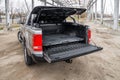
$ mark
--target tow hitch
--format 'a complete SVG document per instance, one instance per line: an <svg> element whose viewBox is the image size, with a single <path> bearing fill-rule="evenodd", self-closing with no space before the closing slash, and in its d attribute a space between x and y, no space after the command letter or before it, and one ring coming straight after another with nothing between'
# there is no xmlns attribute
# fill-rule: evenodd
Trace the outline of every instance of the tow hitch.
<svg viewBox="0 0 120 80"><path fill-rule="evenodd" d="M70 63L71 64L73 60L71 59L65 60L66 63Z"/></svg>

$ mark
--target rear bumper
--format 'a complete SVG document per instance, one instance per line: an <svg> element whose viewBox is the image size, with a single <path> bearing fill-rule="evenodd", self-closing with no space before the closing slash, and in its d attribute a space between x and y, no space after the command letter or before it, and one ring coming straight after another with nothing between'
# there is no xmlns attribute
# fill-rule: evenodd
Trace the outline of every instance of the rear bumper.
<svg viewBox="0 0 120 80"><path fill-rule="evenodd" d="M33 51L31 52L32 54L31 55L34 61L37 62L44 60L43 56L43 52L41 51L42 52L37 52Z"/></svg>
<svg viewBox="0 0 120 80"><path fill-rule="evenodd" d="M44 61L43 55L41 54L32 54L32 57L35 62Z"/></svg>

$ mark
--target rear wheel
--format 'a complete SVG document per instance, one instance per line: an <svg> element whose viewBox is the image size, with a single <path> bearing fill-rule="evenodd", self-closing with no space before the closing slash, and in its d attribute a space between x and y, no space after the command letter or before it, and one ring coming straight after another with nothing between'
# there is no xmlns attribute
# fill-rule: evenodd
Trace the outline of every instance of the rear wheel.
<svg viewBox="0 0 120 80"><path fill-rule="evenodd" d="M27 49L28 48L24 47L24 58L26 65L30 66L31 65L33 64L33 59L31 58L32 57L28 55Z"/></svg>
<svg viewBox="0 0 120 80"><path fill-rule="evenodd" d="M17 35L19 42L22 43L22 41L21 32L19 31Z"/></svg>

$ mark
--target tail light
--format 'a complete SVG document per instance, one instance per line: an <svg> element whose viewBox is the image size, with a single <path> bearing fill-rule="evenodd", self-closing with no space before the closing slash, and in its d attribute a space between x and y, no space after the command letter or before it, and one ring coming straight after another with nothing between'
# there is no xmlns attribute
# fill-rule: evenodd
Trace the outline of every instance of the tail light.
<svg viewBox="0 0 120 80"><path fill-rule="evenodd" d="M33 37L33 50L36 51L42 51L43 50L42 47L42 34L34 34Z"/></svg>
<svg viewBox="0 0 120 80"><path fill-rule="evenodd" d="M88 34L87 32L88 38L88 43L90 43L91 39L91 31L92 30L88 29Z"/></svg>

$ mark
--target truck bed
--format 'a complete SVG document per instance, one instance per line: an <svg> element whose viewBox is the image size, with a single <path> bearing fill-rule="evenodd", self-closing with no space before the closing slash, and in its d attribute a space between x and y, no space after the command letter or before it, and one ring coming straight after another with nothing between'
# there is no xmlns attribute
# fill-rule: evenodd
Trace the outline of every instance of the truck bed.
<svg viewBox="0 0 120 80"><path fill-rule="evenodd" d="M47 35L43 36L43 46L50 46L60 44L66 43L77 42L84 40L84 39L79 37L67 35L68 34L53 34L51 35Z"/></svg>

